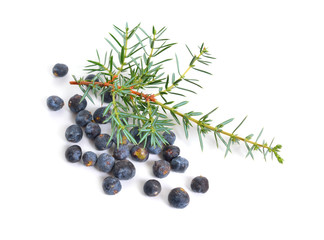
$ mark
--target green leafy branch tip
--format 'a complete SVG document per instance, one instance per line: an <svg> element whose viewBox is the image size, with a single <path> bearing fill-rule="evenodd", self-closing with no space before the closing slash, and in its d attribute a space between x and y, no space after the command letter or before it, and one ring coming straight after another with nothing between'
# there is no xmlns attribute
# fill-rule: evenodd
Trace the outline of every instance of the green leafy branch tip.
<svg viewBox="0 0 324 240"><path fill-rule="evenodd" d="M185 97L187 93L197 93L190 88L182 86L182 82L188 82L190 86L202 88L198 79L192 79L187 76L190 71L196 71L202 74L212 75L205 68L215 59L209 52L204 43L194 52L186 45L190 56L187 67L181 72L178 56L174 56L177 69L176 73L167 74L162 71L166 62L173 61L174 59L164 57L166 51L176 44L163 36L167 27L163 27L159 30L153 26L151 33L147 33L139 24L130 29L127 23L124 30L114 25L115 34L110 33L106 40L111 48L109 52L105 52L103 57L96 51L98 60L88 60L89 64L85 67L85 71L96 76L91 80L87 80L73 76L74 80L71 84L78 85L83 92L82 100L87 97L93 102L92 95L99 97L103 103L105 94L111 94L113 100L106 106L105 114L110 113L108 120L111 124L111 128L117 139L117 146L120 139L127 138L131 143L138 144L130 132L133 127L138 127L140 143L148 144L148 138L153 146L164 144L168 143L163 136L163 132L169 132L176 123L183 126L186 138L189 138L189 130L195 124L201 148L203 150L203 138L209 133L213 133L217 148L222 143L225 147L225 156L232 151L232 145L243 143L247 150L246 157L254 157L254 152L261 152L265 160L268 154L275 157L279 163L283 163L283 159L279 154L282 146L278 144L272 147L273 141L269 144L264 140L260 141L263 129L259 133L253 141L254 133L244 137L240 136L236 133L245 121L246 117L230 133L222 129L234 120L234 117L214 125L210 116L219 108L215 108L206 114L194 111L182 112L178 110L190 102L186 100L178 102L166 99L173 95ZM153 88L154 94L144 93Z"/></svg>

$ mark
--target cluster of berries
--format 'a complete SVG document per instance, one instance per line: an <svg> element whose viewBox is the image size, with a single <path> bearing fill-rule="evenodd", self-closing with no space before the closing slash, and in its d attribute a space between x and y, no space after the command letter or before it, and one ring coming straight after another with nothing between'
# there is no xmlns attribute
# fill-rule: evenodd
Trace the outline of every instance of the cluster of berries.
<svg viewBox="0 0 324 240"><path fill-rule="evenodd" d="M170 171L178 172L182 173L186 171L189 165L189 161L185 158L180 156L180 148L174 145L177 136L171 131L162 133L169 145L159 144L163 147L157 145L153 146L149 138L145 147L140 143L139 128L135 126L130 132L138 144L134 145L130 144L126 136L122 136L118 144L116 134L109 135L101 132L100 124L107 124L111 112L105 112L106 107L100 107L95 110L93 114L86 109L87 105L86 99L81 101L82 96L77 94L69 98L68 105L69 109L75 114L75 123L68 127L65 132L65 136L66 140L72 143L78 143L82 138L84 134L93 141L96 149L100 151L113 149L110 155L107 150L98 156L94 151L88 151L83 153L81 147L75 144L67 148L65 152L65 156L68 161L72 163L81 162L86 166L94 166L100 171L105 172L110 174L104 180L102 186L105 193L109 195L117 194L122 188L121 180L128 180L134 177L136 172L135 166L129 159L139 162L144 162L148 160L150 154L158 154L163 158L154 162L152 169L153 174L157 178L164 178L169 175ZM185 208L189 203L189 195L184 189L179 187L170 191L168 198L170 205L176 208ZM161 191L161 185L159 181L155 179L151 179L146 181L143 187L144 193L149 196L157 196ZM192 179L191 186L192 191L200 193L205 193L209 187L208 178L199 176ZM64 106L64 102L59 96L50 96L47 100L47 106L54 111L60 110ZM56 64L53 69L54 75L60 77L66 75L68 70L67 66L63 64ZM108 90L104 100L105 104L111 102L110 94ZM89 80L93 79L94 75L90 75L86 78Z"/></svg>

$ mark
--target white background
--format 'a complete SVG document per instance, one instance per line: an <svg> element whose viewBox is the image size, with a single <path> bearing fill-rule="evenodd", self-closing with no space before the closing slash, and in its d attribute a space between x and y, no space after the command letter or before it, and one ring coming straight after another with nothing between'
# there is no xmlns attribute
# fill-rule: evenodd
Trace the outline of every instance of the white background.
<svg viewBox="0 0 324 240"><path fill-rule="evenodd" d="M0 213L0 239L107 239L115 237L122 239L185 239L190 238L203 239L324 239L324 203L323 190L324 176L323 139L323 116L324 12L323 1L306 0L238 1L82 1L31 1L3 1L0 5L1 39L0 49L1 83L1 122ZM190 104L183 110L198 110L206 113L218 105L219 109L212 117L216 124L234 116L235 121L227 130L231 131L248 114L247 122L238 131L244 136L253 133L257 134L264 127L264 138L269 141L276 136L275 142L284 145L281 154L285 161L283 165L270 158L265 162L260 154L255 153L255 160L245 157L246 152L243 146L234 148L233 153L224 158L224 147L216 148L212 136L206 137L204 153L200 151L199 142L194 128L188 141L184 138L181 125L174 128L178 138L176 143L181 149L181 155L191 162L186 174L171 173L167 178L161 180L163 190L157 198L149 198L143 194L142 187L146 180L152 178L151 168L153 161L159 157L154 155L147 163L135 163L138 172L132 180L122 182L123 190L115 196L104 195L100 184L106 175L93 168L87 168L79 164L70 164L65 160L64 153L69 144L64 137L65 128L75 121L67 106L68 97L80 92L78 88L68 84L73 74L79 77L86 75L82 70L88 59L95 59L95 50L102 52L110 49L104 39L113 29L113 24L123 27L127 21L131 27L141 22L143 28L150 32L153 23L157 29L167 26L166 37L179 44L163 55L172 58L176 52L180 60L180 67L184 70L191 59L184 44L194 49L203 42L217 59L207 70L213 72L212 76L202 76L202 89L197 89L198 96L188 94ZM192 199L187 208L179 210L169 206L167 196L171 188L180 186L185 188ZM195 194L189 189L191 179L199 175L207 176L210 182L210 190L205 194ZM59 112L48 111L46 100L49 95L59 95L65 100L66 106ZM57 61L69 65L69 75L63 78L55 78L50 71ZM79 143L84 150L95 150L89 140L85 138ZM169 73L176 71L174 60L169 68L164 69ZM93 111L96 107L89 102L88 109Z"/></svg>

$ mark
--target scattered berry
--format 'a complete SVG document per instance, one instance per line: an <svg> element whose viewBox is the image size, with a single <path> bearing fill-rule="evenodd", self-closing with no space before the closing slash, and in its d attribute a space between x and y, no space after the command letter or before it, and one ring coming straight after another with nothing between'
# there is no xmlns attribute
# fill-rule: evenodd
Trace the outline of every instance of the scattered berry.
<svg viewBox="0 0 324 240"><path fill-rule="evenodd" d="M85 109L87 105L87 103L86 99L85 99L81 101L82 97L81 95L77 94L76 94L70 98L68 104L68 105L70 109L73 113L78 113L80 111Z"/></svg>
<svg viewBox="0 0 324 240"><path fill-rule="evenodd" d="M172 131L168 131L170 132L165 132L164 131L163 136L168 143L169 145L173 145L176 139L176 136L174 132Z"/></svg>
<svg viewBox="0 0 324 240"><path fill-rule="evenodd" d="M173 158L178 157L180 153L180 148L176 146L172 145L168 145L163 148L162 153L164 159L170 162Z"/></svg>
<svg viewBox="0 0 324 240"><path fill-rule="evenodd" d="M94 74L90 74L86 76L85 81L93 82L91 81L97 76ZM99 81L98 77L95 81L95 82L99 82Z"/></svg>
<svg viewBox="0 0 324 240"><path fill-rule="evenodd" d="M65 156L68 161L72 163L75 163L81 160L82 152L82 150L80 146L76 145L71 145L73 146L68 147L65 152Z"/></svg>
<svg viewBox="0 0 324 240"><path fill-rule="evenodd" d="M146 162L149 157L149 153L147 149L142 147L138 145L135 145L131 148L130 153L130 154L133 160L141 162Z"/></svg>
<svg viewBox="0 0 324 240"><path fill-rule="evenodd" d="M110 176L109 176L104 179L103 184L102 186L105 193L109 195L114 195L121 191L122 186L118 178Z"/></svg>
<svg viewBox="0 0 324 240"><path fill-rule="evenodd" d="M145 194L149 196L157 196L161 191L161 186L160 182L154 179L153 179L146 181L143 188Z"/></svg>
<svg viewBox="0 0 324 240"><path fill-rule="evenodd" d="M90 151L88 151L84 153L82 157L83 163L86 166L94 166L96 164L97 160L97 156L94 152Z"/></svg>
<svg viewBox="0 0 324 240"><path fill-rule="evenodd" d="M118 160L120 161L116 161L113 170L113 175L119 179L122 180L128 180L134 177L136 172L135 167L132 162L131 162L128 160Z"/></svg>
<svg viewBox="0 0 324 240"><path fill-rule="evenodd" d="M113 157L117 160L123 160L127 158L130 154L129 148L128 145L119 145L119 147L115 146L113 154Z"/></svg>
<svg viewBox="0 0 324 240"><path fill-rule="evenodd" d="M77 125L81 126L79 127L83 127L85 126L89 123L91 122L92 118L92 114L87 110L81 110L81 111L77 113L76 117L75 121L76 120Z"/></svg>
<svg viewBox="0 0 324 240"><path fill-rule="evenodd" d="M56 63L58 64L55 64L52 70L53 74L57 77L61 77L65 76L68 72L68 66L64 64L60 63Z"/></svg>
<svg viewBox="0 0 324 240"><path fill-rule="evenodd" d="M89 139L93 139L98 136L101 132L101 128L100 128L99 124L98 124L94 122L91 122L87 124L84 130L86 135Z"/></svg>
<svg viewBox="0 0 324 240"><path fill-rule="evenodd" d="M102 107L98 108L95 112L94 111L93 118L96 123L103 124L108 123L108 118L109 118L111 114L111 110L109 109L107 113L107 114L104 115L104 110L105 112L106 107Z"/></svg>
<svg viewBox="0 0 324 240"><path fill-rule="evenodd" d="M199 193L206 193L208 191L209 187L209 183L207 178L202 176L198 176L194 178L191 183L191 187L192 191Z"/></svg>
<svg viewBox="0 0 324 240"><path fill-rule="evenodd" d="M168 200L171 206L177 208L184 208L188 205L190 200L189 195L183 188L179 187L171 190L168 196Z"/></svg>
<svg viewBox="0 0 324 240"><path fill-rule="evenodd" d="M90 74L86 76L84 80L88 82L93 82L93 79L97 76L94 74ZM99 82L99 78L96 78L94 82ZM93 86L90 86L91 89L93 89Z"/></svg>
<svg viewBox="0 0 324 240"><path fill-rule="evenodd" d="M169 162L165 160L157 160L159 161L155 161L153 165L153 173L156 177L161 178L165 178L170 172L171 167Z"/></svg>
<svg viewBox="0 0 324 240"><path fill-rule="evenodd" d="M107 89L104 93L104 97L103 101L106 103L108 103L112 102L112 98L111 89Z"/></svg>
<svg viewBox="0 0 324 240"><path fill-rule="evenodd" d="M189 165L189 161L186 159L180 156L177 157L172 159L170 163L171 167L172 170L176 172L184 173L188 167Z"/></svg>
<svg viewBox="0 0 324 240"><path fill-rule="evenodd" d="M151 136L148 136L147 139L146 148L148 149L149 153L154 154L158 154L162 151L162 147L160 147L163 145L161 141L159 139L158 142L159 142L161 146L159 146L157 143L154 147L154 145L151 145Z"/></svg>
<svg viewBox="0 0 324 240"><path fill-rule="evenodd" d="M60 110L64 105L64 101L59 97L57 96L51 96L47 98L47 104L48 108L54 111Z"/></svg>
<svg viewBox="0 0 324 240"><path fill-rule="evenodd" d="M158 178L164 178L169 175L170 171L181 172L185 172L189 165L189 161L180 156L180 148L174 145L176 138L174 131L167 131L163 132L163 138L159 135L155 135L149 136L145 142L146 147L141 145L134 145L129 149L129 141L123 132L117 140L117 135L112 133L112 137L108 134L101 134L101 129L99 124L107 123L112 113L107 107L101 107L97 108L93 115L86 109L87 102L80 94L76 94L68 100L68 106L73 113L76 113L75 122L77 123L68 127L65 132L66 139L70 142L79 142L83 136L83 132L81 127L85 127L85 133L88 138L94 140L95 147L99 150L109 149L115 142L115 146L112 157L109 153L103 153L98 156L95 152L89 151L83 153L80 145L72 145L65 150L65 156L68 162L75 163L81 160L85 166L95 166L98 170L112 175L105 178L102 185L104 192L109 195L114 195L121 191L122 186L120 180L127 180L133 178L136 173L135 165L130 161L125 159L130 155L134 161L143 162L148 160L150 154L160 154L162 151L163 160L155 161L153 165L153 174ZM168 196L168 200L171 206L177 208L184 208L188 205L190 200L189 195L183 188L178 187L171 190ZM204 193L208 191L209 187L208 179L202 176L198 176L191 180L191 188L193 192ZM161 185L159 181L154 179L150 179L144 183L143 188L144 193L148 196L157 196L161 191ZM52 95L47 98L47 105L50 110L57 111L63 108L64 102L60 97ZM53 74L58 77L64 77L68 72L68 67L64 64L57 63L53 68ZM140 144L143 135L138 126L134 126L129 132L138 144ZM103 92L102 102L108 103L112 102L112 91L110 87L105 87ZM97 75L91 74L85 77L85 81L92 82ZM120 116L121 121L128 126L128 118ZM94 82L100 82L99 77Z"/></svg>
<svg viewBox="0 0 324 240"><path fill-rule="evenodd" d="M105 172L107 173L111 171L114 165L115 161L114 157L113 157L107 153L101 153L98 158L95 167L100 171Z"/></svg>
<svg viewBox="0 0 324 240"><path fill-rule="evenodd" d="M132 136L136 141L138 143L140 142L141 138L139 131L139 127L135 127L131 129L130 132L130 133Z"/></svg>
<svg viewBox="0 0 324 240"><path fill-rule="evenodd" d="M77 125L72 125L70 126L66 129L65 134L66 139L70 142L76 143L80 141L82 139L83 133L81 127L80 127Z"/></svg>
<svg viewBox="0 0 324 240"><path fill-rule="evenodd" d="M94 140L95 147L99 150L103 150L108 149L112 146L112 141L109 142L110 136L111 135L105 134L99 134Z"/></svg>
<svg viewBox="0 0 324 240"><path fill-rule="evenodd" d="M122 136L120 140L119 138L119 145L125 145L129 143L129 141L126 136L122 133L121 136ZM114 133L113 137L113 141L117 146L117 133Z"/></svg>

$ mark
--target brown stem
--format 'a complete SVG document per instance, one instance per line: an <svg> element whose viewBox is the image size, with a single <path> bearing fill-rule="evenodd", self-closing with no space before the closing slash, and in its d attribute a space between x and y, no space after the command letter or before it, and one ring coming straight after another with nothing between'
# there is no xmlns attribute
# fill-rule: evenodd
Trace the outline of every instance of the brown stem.
<svg viewBox="0 0 324 240"><path fill-rule="evenodd" d="M112 82L114 81L116 75L115 75L112 80L106 83L100 82L96 82L80 81L78 82L74 81L70 81L70 84L73 85L97 85L103 87L112 87L114 91L115 86ZM146 94L133 90L133 88L131 87L127 89L131 90L129 91L132 93L138 96L143 98L147 101L155 102L156 101L155 96L154 94ZM121 87L121 86L117 86L119 90Z"/></svg>

